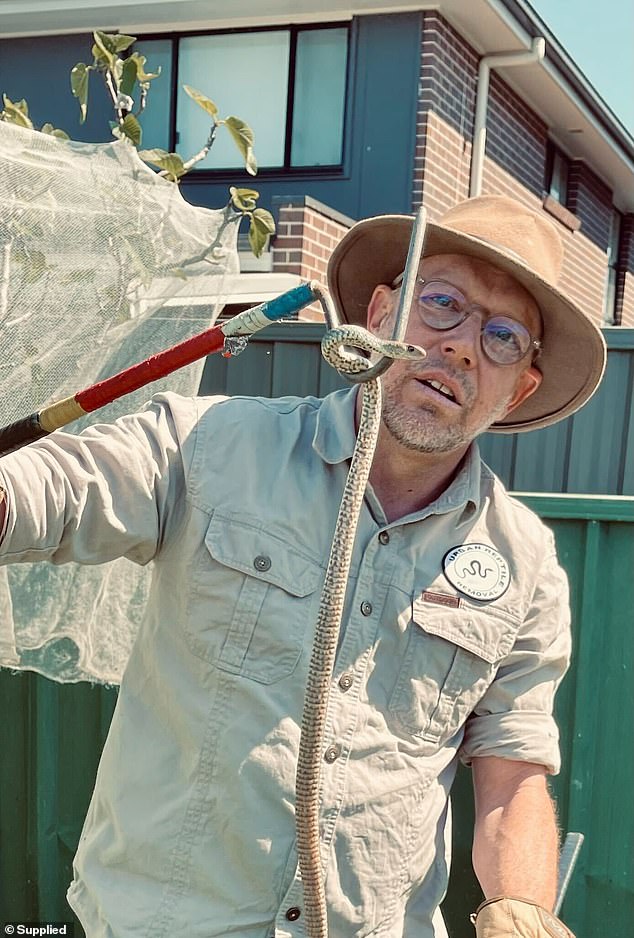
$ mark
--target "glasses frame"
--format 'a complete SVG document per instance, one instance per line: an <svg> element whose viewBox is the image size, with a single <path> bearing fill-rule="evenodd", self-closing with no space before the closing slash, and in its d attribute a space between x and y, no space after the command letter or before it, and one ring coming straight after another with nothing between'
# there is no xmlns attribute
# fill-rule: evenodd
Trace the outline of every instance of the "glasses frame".
<svg viewBox="0 0 634 938"><path fill-rule="evenodd" d="M499 362L489 356L485 348L482 339L487 320L483 320L480 332L480 340L482 351L489 360L495 364L503 367L518 364L531 353L533 363L539 356L543 347L541 340L533 336L524 324L510 316L500 316L517 323L525 329L530 339L530 344L525 353L516 362ZM468 302L461 319L444 329L431 325L422 318L427 327L439 332L448 332L460 325L476 310L480 310L491 315L492 319L499 318L491 314L488 309L480 304ZM444 279L428 279L418 276L415 282L421 284L443 283L464 295L460 289L449 281ZM391 289L399 289L401 285L403 274L401 274L392 281ZM416 304L420 306L418 298L415 297Z"/></svg>

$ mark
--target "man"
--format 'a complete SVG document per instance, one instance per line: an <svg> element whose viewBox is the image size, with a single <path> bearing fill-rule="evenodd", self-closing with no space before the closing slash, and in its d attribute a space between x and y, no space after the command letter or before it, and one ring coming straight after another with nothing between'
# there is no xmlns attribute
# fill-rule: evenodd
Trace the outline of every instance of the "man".
<svg viewBox="0 0 634 938"><path fill-rule="evenodd" d="M569 641L565 578L556 561L552 535L531 512L508 497L499 481L480 460L474 438L490 426L501 432L547 426L583 405L599 384L606 355L600 332L555 286L563 252L556 232L544 218L505 196L462 202L429 229L406 339L428 350L424 362L395 362L385 374L383 421L355 544L340 641L331 687L321 783L321 832L330 935L429 938L446 934L438 909L448 876L448 795L459 757L473 766L476 803L474 866L488 903L478 914L476 928L482 937L566 935L567 929L550 914L556 890L557 828L545 776L560 766L551 699L568 663ZM234 935L249 938L305 934L294 828L295 771L306 674L325 563L355 437L356 389L318 399L196 399L161 394L142 412L74 438L60 433L1 461L0 480L7 495L3 562L40 559L97 563L119 556L155 566L150 603L123 680L78 853L69 899L91 938ZM389 337L411 230L411 218L389 215L356 224L332 254L329 287L343 318Z"/></svg>

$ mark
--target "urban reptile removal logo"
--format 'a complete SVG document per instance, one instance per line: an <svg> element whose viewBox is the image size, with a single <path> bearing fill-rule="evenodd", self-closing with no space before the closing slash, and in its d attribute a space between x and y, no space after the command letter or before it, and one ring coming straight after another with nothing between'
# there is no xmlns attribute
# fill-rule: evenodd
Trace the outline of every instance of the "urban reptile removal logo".
<svg viewBox="0 0 634 938"><path fill-rule="evenodd" d="M486 601L497 599L505 593L510 583L510 570L507 562L499 552L487 544L471 543L453 547L443 557L443 572L448 581L462 593L477 600Z"/></svg>

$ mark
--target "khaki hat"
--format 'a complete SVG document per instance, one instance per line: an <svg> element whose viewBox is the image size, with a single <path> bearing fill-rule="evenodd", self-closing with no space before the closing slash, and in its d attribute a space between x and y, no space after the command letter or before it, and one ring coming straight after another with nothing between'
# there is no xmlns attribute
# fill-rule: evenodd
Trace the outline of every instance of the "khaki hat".
<svg viewBox="0 0 634 938"><path fill-rule="evenodd" d="M504 433L524 431L546 427L574 413L589 399L599 385L606 364L606 346L600 329L570 300L557 289L563 261L563 245L555 227L542 215L507 196L482 196L459 203L437 222L427 224L423 255L458 254L480 259L509 274L533 296L540 310L543 323L542 350L535 364L544 377L537 391L502 420L492 425L490 431ZM413 216L385 215L362 220L352 227L332 253L328 267L328 286L342 321L366 325L367 306L377 284L390 284L404 270L413 224Z"/></svg>

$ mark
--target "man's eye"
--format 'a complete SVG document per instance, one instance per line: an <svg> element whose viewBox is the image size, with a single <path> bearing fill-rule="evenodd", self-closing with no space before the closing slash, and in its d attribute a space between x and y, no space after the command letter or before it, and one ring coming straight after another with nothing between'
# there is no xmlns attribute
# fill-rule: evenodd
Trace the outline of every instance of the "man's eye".
<svg viewBox="0 0 634 938"><path fill-rule="evenodd" d="M521 347L518 336L514 330L504 325L494 326L490 326L488 330L491 342L520 351Z"/></svg>
<svg viewBox="0 0 634 938"><path fill-rule="evenodd" d="M458 309L458 304L456 298L446 294L433 294L428 296L423 295L422 300L426 303L431 305L438 309L449 310L454 310Z"/></svg>
<svg viewBox="0 0 634 938"><path fill-rule="evenodd" d="M493 335L495 339L503 343L512 343L516 341L516 337L512 331L508 329L503 327L499 327L493 331Z"/></svg>

